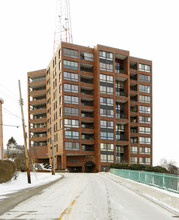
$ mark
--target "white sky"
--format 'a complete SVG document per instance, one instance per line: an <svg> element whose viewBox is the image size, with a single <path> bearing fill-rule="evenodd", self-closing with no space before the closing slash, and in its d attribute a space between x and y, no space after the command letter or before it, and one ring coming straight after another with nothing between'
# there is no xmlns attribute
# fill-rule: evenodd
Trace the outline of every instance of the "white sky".
<svg viewBox="0 0 179 220"><path fill-rule="evenodd" d="M153 151L154 166L163 158L176 161L179 166L179 148L177 138L178 133L177 124L179 124L178 109L178 87L179 77L177 64L178 60L179 43L178 42L179 37L178 24L179 20L178 5L178 0L109 0L71 0L71 13L73 37L73 43L92 47L98 44L114 47L130 51L130 55L154 61L153 63ZM48 65L53 54L53 46L56 0L0 0L0 59L1 63L0 76L0 96L5 102L3 107L20 118L20 108L18 104L19 95L18 90L18 80L21 79L22 94L25 104L24 109L27 125L27 72L44 68ZM23 144L23 140L22 127L16 128L4 126L4 148L12 135L15 138L18 144ZM3 115L3 120L5 125L21 125L20 119L4 110Z"/></svg>

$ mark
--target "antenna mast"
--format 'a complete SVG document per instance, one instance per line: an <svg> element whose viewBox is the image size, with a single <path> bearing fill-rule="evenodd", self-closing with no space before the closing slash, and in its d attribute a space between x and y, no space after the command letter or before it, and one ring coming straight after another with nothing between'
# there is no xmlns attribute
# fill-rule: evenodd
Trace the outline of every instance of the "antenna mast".
<svg viewBox="0 0 179 220"><path fill-rule="evenodd" d="M60 44L61 41L71 43L73 43L72 34L71 20L70 9L70 0L56 0L56 9L55 24L54 41L54 45L53 52L54 54L56 50Z"/></svg>

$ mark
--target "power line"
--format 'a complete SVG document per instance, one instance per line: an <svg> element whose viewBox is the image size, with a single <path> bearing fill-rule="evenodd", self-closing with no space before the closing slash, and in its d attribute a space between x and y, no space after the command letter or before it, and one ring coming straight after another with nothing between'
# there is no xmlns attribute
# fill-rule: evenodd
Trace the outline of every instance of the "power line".
<svg viewBox="0 0 179 220"><path fill-rule="evenodd" d="M0 124L1 125L6 126L19 128L20 125L16 126L18 125L12 125Z"/></svg>
<svg viewBox="0 0 179 220"><path fill-rule="evenodd" d="M8 110L6 108L2 107L3 110L8 111L5 113L8 113L20 119L21 119L21 118Z"/></svg>
<svg viewBox="0 0 179 220"><path fill-rule="evenodd" d="M9 94L8 93L9 98L10 96L14 99L18 98L17 97L17 96L13 94L15 93L11 93L13 92L6 87L0 83L0 86L6 89ZM10 94L12 95L9 95Z"/></svg>

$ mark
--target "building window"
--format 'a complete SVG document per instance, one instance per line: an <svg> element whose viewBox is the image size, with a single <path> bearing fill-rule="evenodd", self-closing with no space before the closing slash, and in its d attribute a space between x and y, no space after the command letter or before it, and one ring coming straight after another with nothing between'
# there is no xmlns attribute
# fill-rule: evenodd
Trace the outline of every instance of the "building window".
<svg viewBox="0 0 179 220"><path fill-rule="evenodd" d="M151 98L152 97L148 96L139 95L139 102L147 103L151 103Z"/></svg>
<svg viewBox="0 0 179 220"><path fill-rule="evenodd" d="M80 55L80 59L83 60L93 61L94 60L93 55L92 53L82 52L81 50Z"/></svg>
<svg viewBox="0 0 179 220"><path fill-rule="evenodd" d="M100 93L104 94L102 93L107 94L111 94L112 96L113 92L113 87L109 87L100 85Z"/></svg>
<svg viewBox="0 0 179 220"><path fill-rule="evenodd" d="M139 133L146 134L151 134L151 128L149 127L139 127Z"/></svg>
<svg viewBox="0 0 179 220"><path fill-rule="evenodd" d="M65 72L64 73L64 80L77 81L78 81L78 74L77 73Z"/></svg>
<svg viewBox="0 0 179 220"><path fill-rule="evenodd" d="M139 143L142 144L151 144L151 138L149 137L139 137Z"/></svg>
<svg viewBox="0 0 179 220"><path fill-rule="evenodd" d="M100 127L102 128L109 129L113 129L114 127L114 123L115 122L111 121L100 120Z"/></svg>
<svg viewBox="0 0 179 220"><path fill-rule="evenodd" d="M108 109L100 108L100 116L107 117L114 117L114 110L110 109Z"/></svg>
<svg viewBox="0 0 179 220"><path fill-rule="evenodd" d="M136 137L132 137L130 138L131 142L132 143L138 143L138 138Z"/></svg>
<svg viewBox="0 0 179 220"><path fill-rule="evenodd" d="M113 106L113 99L104 97L100 97L100 105Z"/></svg>
<svg viewBox="0 0 179 220"><path fill-rule="evenodd" d="M124 129L124 125L122 124L116 124L116 139L117 141L122 140L120 141L126 140L124 132L125 130Z"/></svg>
<svg viewBox="0 0 179 220"><path fill-rule="evenodd" d="M64 115L69 115L78 116L79 114L79 109L77 108L64 107Z"/></svg>
<svg viewBox="0 0 179 220"><path fill-rule="evenodd" d="M79 139L79 132L77 131L65 131L65 138Z"/></svg>
<svg viewBox="0 0 179 220"><path fill-rule="evenodd" d="M137 157L130 157L130 160L131 164L137 164Z"/></svg>
<svg viewBox="0 0 179 220"><path fill-rule="evenodd" d="M71 142L65 142L65 150L79 150L79 143Z"/></svg>
<svg viewBox="0 0 179 220"><path fill-rule="evenodd" d="M71 119L64 119L64 126L67 127L74 127L78 128L79 126L79 120Z"/></svg>
<svg viewBox="0 0 179 220"><path fill-rule="evenodd" d="M101 154L101 162L110 162L110 163L114 162L114 144L110 144L102 143L100 144Z"/></svg>
<svg viewBox="0 0 179 220"><path fill-rule="evenodd" d="M150 65L140 64L139 65L139 69L140 71L149 72L150 74L151 70L151 66Z"/></svg>
<svg viewBox="0 0 179 220"><path fill-rule="evenodd" d="M101 51L99 51L99 56L100 58L113 61L113 53L109 52Z"/></svg>
<svg viewBox="0 0 179 220"><path fill-rule="evenodd" d="M65 83L64 86L64 91L69 92L78 93L78 85L68 84Z"/></svg>
<svg viewBox="0 0 179 220"><path fill-rule="evenodd" d="M151 91L151 87L146 85L139 85L139 91L141 92L150 93Z"/></svg>
<svg viewBox="0 0 179 220"><path fill-rule="evenodd" d="M149 158L144 157L140 157L139 160L140 165L141 164L145 164L150 165L151 163L151 159Z"/></svg>
<svg viewBox="0 0 179 220"><path fill-rule="evenodd" d="M143 106L139 106L139 111L140 113L151 114L151 107Z"/></svg>
<svg viewBox="0 0 179 220"><path fill-rule="evenodd" d="M136 146L131 146L130 149L130 153L135 154L139 153L138 152L138 147Z"/></svg>
<svg viewBox="0 0 179 220"><path fill-rule="evenodd" d="M151 80L151 77L147 75L141 74L139 74L139 81L144 82L149 82L150 84Z"/></svg>
<svg viewBox="0 0 179 220"><path fill-rule="evenodd" d="M71 61L65 60L63 60L63 62L64 68L75 69L73 70L78 70L78 62Z"/></svg>
<svg viewBox="0 0 179 220"><path fill-rule="evenodd" d="M99 52L100 69L101 70L112 72L113 72L113 53L102 51Z"/></svg>
<svg viewBox="0 0 179 220"><path fill-rule="evenodd" d="M100 82L111 83L113 84L113 76L110 75L100 74Z"/></svg>
<svg viewBox="0 0 179 220"><path fill-rule="evenodd" d="M120 81L116 81L115 85L116 89L116 96L125 96L124 87L124 82Z"/></svg>
<svg viewBox="0 0 179 220"><path fill-rule="evenodd" d="M114 144L101 143L100 146L101 151L107 151L114 152Z"/></svg>
<svg viewBox="0 0 179 220"><path fill-rule="evenodd" d="M78 58L78 52L79 51L70 49L64 48L63 49L63 56L73 57L74 58Z"/></svg>
<svg viewBox="0 0 179 220"><path fill-rule="evenodd" d="M140 147L139 150L140 154L151 154L151 148L149 147Z"/></svg>
<svg viewBox="0 0 179 220"><path fill-rule="evenodd" d="M139 116L139 123L150 124L151 124L151 117Z"/></svg>
<svg viewBox="0 0 179 220"><path fill-rule="evenodd" d="M77 104L79 103L79 98L75 96L72 96L64 95L64 103Z"/></svg>
<svg viewBox="0 0 179 220"><path fill-rule="evenodd" d="M101 132L101 139L112 140L114 140L114 132Z"/></svg>

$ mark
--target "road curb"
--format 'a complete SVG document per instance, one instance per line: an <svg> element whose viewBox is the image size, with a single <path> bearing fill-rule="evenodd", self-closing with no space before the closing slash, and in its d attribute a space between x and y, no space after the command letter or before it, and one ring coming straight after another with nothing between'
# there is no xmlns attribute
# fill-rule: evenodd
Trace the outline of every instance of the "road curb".
<svg viewBox="0 0 179 220"><path fill-rule="evenodd" d="M65 177L64 176L62 173L61 176L57 179L51 182L38 186L31 187L26 189L23 189L17 192L9 194L7 194L8 198L3 198L5 199L0 200L0 216L4 214L6 212L12 209L20 203L23 202L28 199L32 197L41 193L41 191L50 186L54 184Z"/></svg>

